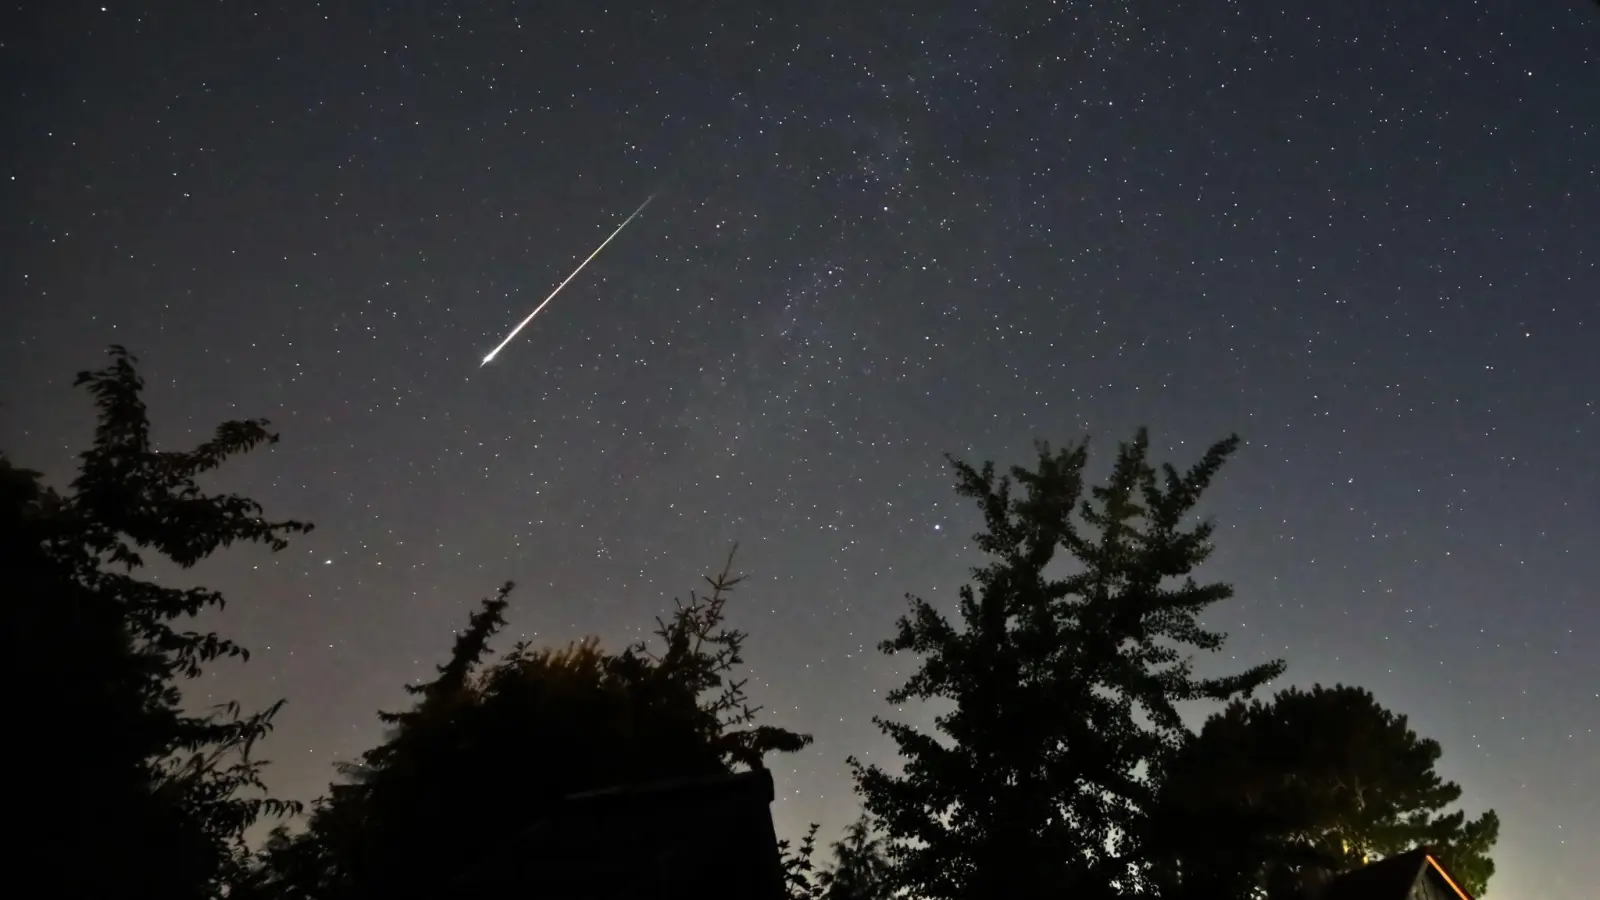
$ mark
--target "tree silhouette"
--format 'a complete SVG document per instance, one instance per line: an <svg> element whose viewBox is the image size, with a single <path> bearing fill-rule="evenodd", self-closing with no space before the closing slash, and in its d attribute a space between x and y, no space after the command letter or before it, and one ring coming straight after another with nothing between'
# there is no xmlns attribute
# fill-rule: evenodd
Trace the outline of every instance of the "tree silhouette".
<svg viewBox="0 0 1600 900"><path fill-rule="evenodd" d="M431 896L498 845L540 820L567 794L729 772L761 765L765 754L801 750L811 739L780 728L754 725L758 712L733 674L742 664L743 632L725 626L725 606L738 579L730 575L732 555L722 573L710 579L711 593L679 604L670 619L658 620L657 645L640 642L609 655L592 639L551 650L519 643L500 659L483 666L490 640L503 625L510 584L479 607L434 681L407 688L418 701L406 712L380 714L391 730L387 740L341 771L344 777L318 805L305 832L275 834L251 888L253 895L326 899Z"/></svg>
<svg viewBox="0 0 1600 900"><path fill-rule="evenodd" d="M797 844L780 840L780 854L786 873L790 900L889 900L893 895L888 858L869 816L862 815L845 829L844 835L831 846L832 863L824 868L814 863L818 825L812 824Z"/></svg>
<svg viewBox="0 0 1600 900"><path fill-rule="evenodd" d="M266 520L260 506L246 497L204 493L196 481L233 457L276 440L263 419L222 423L212 439L189 451L155 450L134 356L114 346L108 368L79 374L76 384L88 388L99 413L93 440L66 495L43 487L39 473L18 468L0 456L0 514L9 601L5 604L12 684L29 686L13 695L12 719L37 733L12 732L20 792L33 796L14 853L49 880L61 896L215 898L246 864L245 832L261 815L291 812L294 806L264 797L252 745L268 731L278 706L250 714L229 702L198 716L186 710L179 687L219 657L246 658L246 650L217 634L183 630L188 619L225 601L217 590L166 586L137 574L150 554L187 569L222 547L246 541L282 550L288 535L311 529L301 522Z"/></svg>
<svg viewBox="0 0 1600 900"><path fill-rule="evenodd" d="M991 562L972 571L976 586L961 589L958 625L917 597L882 651L916 654L921 664L888 701L939 700L954 707L936 718L937 736L880 717L877 724L897 743L905 765L900 776L850 760L865 807L885 829L896 887L932 900L1025 896L1109 897L1138 888L1145 874L1137 844L1152 792L1142 768L1160 759L1184 732L1175 703L1245 695L1283 671L1276 661L1228 677L1197 678L1184 651L1220 649L1225 636L1199 626L1197 615L1233 593L1227 584L1197 584L1189 575L1210 553L1211 524L1185 524L1201 495L1237 444L1236 437L1215 444L1187 473L1148 462L1148 437L1143 430L1120 448L1109 481L1083 497L1087 443L1055 451L1041 443L1035 469L1013 468L1009 478L953 459L960 494L977 501L987 528L974 539Z"/></svg>
<svg viewBox="0 0 1600 900"><path fill-rule="evenodd" d="M381 714L386 739L344 767L299 833L280 828L253 865L244 835L261 817L299 811L266 795L252 750L281 704L251 714L230 703L195 714L180 688L220 657L248 657L232 640L187 626L198 613L224 605L217 590L169 586L142 574L147 558L186 568L239 541L279 549L309 524L269 520L250 498L204 493L198 483L232 457L276 440L264 420L229 421L192 451L155 450L134 357L114 346L107 368L78 375L98 407L94 440L65 494L0 455L0 558L13 599L5 605L14 723L26 723L11 743L26 823L13 850L66 897L394 900L437 895L473 863L577 792L729 773L807 746L810 736L760 724L739 677L746 633L726 626L732 562L657 624L654 638L608 653L594 638L552 649L521 643L495 658L490 646L506 623L511 584L479 603L431 680L407 686L411 707ZM1150 464L1145 431L1119 451L1107 483L1085 491L1086 444L1039 450L1034 470L952 462L960 494L977 502L986 523L975 543L988 558L960 594L958 622L916 597L881 650L916 655L919 665L889 702L933 701L945 707L933 734L877 718L905 759L901 775L849 760L867 812L833 844L831 864L815 866L816 826L781 853L792 900L948 900L1019 896L1104 898L1142 891L1173 900L1293 897L1312 878L1426 844L1468 889L1481 894L1492 875L1498 817L1449 811L1463 791L1434 772L1441 750L1359 687L1287 689L1268 702L1240 700L1283 671L1278 661L1224 677L1196 678L1192 653L1219 650L1225 637L1198 625L1201 612L1232 595L1228 585L1196 583L1191 573L1210 555L1212 525L1192 520L1200 498L1238 442L1216 443L1188 472ZM1193 735L1178 720L1177 703L1232 700Z"/></svg>
<svg viewBox="0 0 1600 900"><path fill-rule="evenodd" d="M813 822L797 842L785 838L778 841L779 860L784 874L785 887L789 900L821 900L825 895L825 871L817 867L813 859L816 851L816 837L821 825Z"/></svg>
<svg viewBox="0 0 1600 900"><path fill-rule="evenodd" d="M889 863L880 837L875 834L873 822L868 815L862 815L848 826L840 840L832 845L832 863L826 872L824 900L887 900L892 894L889 878Z"/></svg>
<svg viewBox="0 0 1600 900"><path fill-rule="evenodd" d="M1166 765L1150 843L1165 864L1161 872L1165 896L1187 898L1246 898L1262 887L1292 894L1305 877L1351 870L1367 862L1423 846L1432 847L1463 886L1479 896L1495 869L1489 855L1498 834L1498 820L1492 810L1469 822L1462 811L1445 812L1463 793L1458 785L1442 780L1434 771L1441 745L1410 730L1407 718L1384 709L1367 690L1350 686L1318 687L1305 691L1288 688L1270 702L1234 703L1211 719Z"/></svg>

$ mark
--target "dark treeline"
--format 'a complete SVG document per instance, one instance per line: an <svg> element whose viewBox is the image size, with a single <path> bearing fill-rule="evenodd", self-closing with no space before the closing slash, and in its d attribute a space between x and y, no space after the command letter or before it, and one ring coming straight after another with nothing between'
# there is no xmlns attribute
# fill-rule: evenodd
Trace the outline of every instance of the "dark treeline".
<svg viewBox="0 0 1600 900"><path fill-rule="evenodd" d="M474 609L430 681L407 686L408 707L381 713L384 741L338 768L326 793L307 807L268 797L253 751L278 709L189 708L180 691L214 659L248 655L224 636L188 630L195 615L224 601L215 591L167 587L139 573L148 557L188 567L239 541L280 549L310 524L273 520L250 498L204 492L196 480L275 437L264 421L227 422L193 451L156 450L133 357L114 347L108 367L78 376L99 410L94 440L64 493L0 455L12 710L18 860L33 893L69 897L357 900L435 896L499 842L573 793L749 770L808 746L811 737L764 725L740 677L746 634L728 624L734 560L658 620L653 640L611 650L588 638L563 646L494 648L512 587L509 583ZM817 846L818 828L779 845L789 893L796 900L1158 897L1197 900L1300 897L1314 880L1421 846L1430 847L1468 890L1481 895L1493 872L1494 812L1470 820L1454 807L1463 792L1434 772L1442 750L1359 687L1261 692L1286 666L1269 660L1205 678L1193 661L1225 644L1200 618L1233 592L1193 575L1212 550L1213 526L1195 514L1204 493L1239 443L1227 438L1184 471L1152 461L1144 432L1120 446L1104 483L1086 484L1087 443L1039 448L1030 468L951 461L957 492L978 507L984 528L974 539L985 560L949 611L915 598L880 650L912 659L912 674L887 700L898 707L934 699L947 709L933 734L886 716L875 721L898 748L900 765L885 768L849 759L863 813L827 848ZM1215 705L1197 732L1178 717L1178 704ZM274 816L280 823L264 846L251 847L246 832ZM717 878L716 847L706 848L704 878Z"/></svg>

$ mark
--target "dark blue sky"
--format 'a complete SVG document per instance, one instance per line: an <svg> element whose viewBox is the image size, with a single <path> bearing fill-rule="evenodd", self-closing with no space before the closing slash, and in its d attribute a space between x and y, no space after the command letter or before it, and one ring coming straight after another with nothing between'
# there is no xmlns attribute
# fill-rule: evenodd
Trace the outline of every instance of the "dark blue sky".
<svg viewBox="0 0 1600 900"><path fill-rule="evenodd" d="M781 829L854 815L843 757L890 752L868 721L901 673L873 651L910 593L953 599L978 517L955 499L941 453L1022 462L1035 436L1063 443L1089 432L1105 449L1147 423L1164 455L1183 463L1232 430L1247 441L1206 507L1221 523L1211 576L1235 581L1239 597L1218 610L1231 666L1286 656L1289 682L1360 682L1445 746L1444 771L1505 820L1493 895L1582 898L1600 881L1592 840L1600 831L1600 444L1600 8L1573 0L1459 3L977 2L595 4L591 3L47 3L8 13L1 447L60 478L87 437L89 405L69 381L116 341L142 355L160 435L189 442L225 416L268 415L285 439L225 482L319 528L279 557L229 556L199 573L234 593L222 624L257 650L250 665L206 680L210 696L290 700L270 750L276 787L307 799L381 732L373 713L440 657L477 596L517 579L512 631L547 640L630 637L738 540L748 586L733 615L752 635L756 698L818 743L779 771ZM638 204L658 188L660 197L486 369L477 361Z"/></svg>

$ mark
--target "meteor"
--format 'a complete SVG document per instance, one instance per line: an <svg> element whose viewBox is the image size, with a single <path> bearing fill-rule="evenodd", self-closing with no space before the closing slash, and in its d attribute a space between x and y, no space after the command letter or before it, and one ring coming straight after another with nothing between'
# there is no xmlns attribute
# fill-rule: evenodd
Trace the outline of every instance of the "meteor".
<svg viewBox="0 0 1600 900"><path fill-rule="evenodd" d="M480 364L480 368L485 366L531 322L557 294L625 228L651 203L659 191L653 193L629 216L587 257L538 304L508 335L505 339L485 356Z"/></svg>

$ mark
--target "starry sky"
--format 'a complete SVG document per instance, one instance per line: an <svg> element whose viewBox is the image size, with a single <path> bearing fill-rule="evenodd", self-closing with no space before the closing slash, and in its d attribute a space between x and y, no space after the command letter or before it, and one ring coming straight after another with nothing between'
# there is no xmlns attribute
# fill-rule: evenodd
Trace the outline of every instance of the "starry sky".
<svg viewBox="0 0 1600 900"><path fill-rule="evenodd" d="M338 3L58 2L5 12L4 305L0 328L0 447L63 481L92 421L70 378L118 341L142 356L158 438L192 443L225 417L269 416L284 438L217 481L319 528L283 554L231 553L189 575L229 589L233 603L214 621L257 652L197 685L197 699L289 700L269 749L275 789L307 800L380 733L374 710L404 705L401 684L427 674L474 603L505 579L518 581L507 638L631 640L740 541L734 623L751 631L752 690L778 723L816 734L813 749L779 763L779 829L838 828L856 813L843 758L892 752L868 721L908 669L875 653L910 592L949 601L964 581L978 516L955 496L941 455L1026 462L1033 441L1093 437L1104 451L1148 423L1160 455L1184 463L1233 430L1247 442L1206 503L1221 528L1208 576L1235 582L1239 595L1209 618L1233 634L1219 665L1287 658L1286 683L1359 682L1446 747L1442 770L1505 820L1493 895L1579 899L1600 883L1600 599L1600 8L1575 0L1336 3L920 0L615 4L358 0ZM478 361L646 196L657 199L487 368Z"/></svg>

